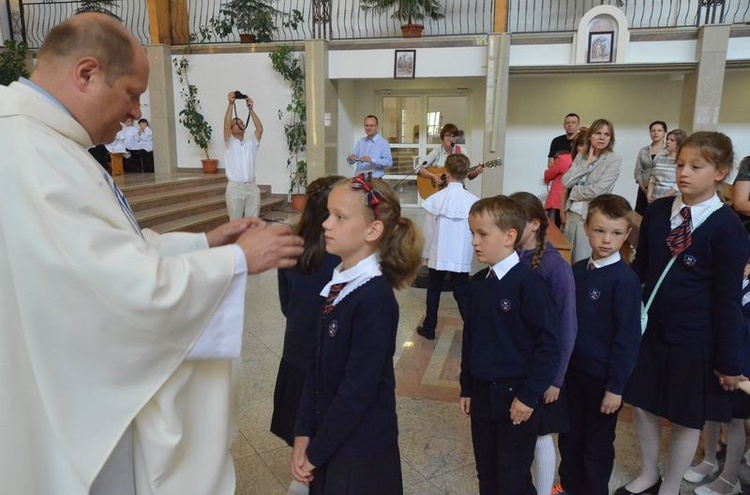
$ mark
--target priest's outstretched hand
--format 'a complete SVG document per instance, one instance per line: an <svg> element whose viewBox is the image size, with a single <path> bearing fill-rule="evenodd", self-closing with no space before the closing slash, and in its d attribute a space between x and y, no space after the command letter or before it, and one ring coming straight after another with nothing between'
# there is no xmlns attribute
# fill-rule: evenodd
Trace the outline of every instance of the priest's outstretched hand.
<svg viewBox="0 0 750 495"><path fill-rule="evenodd" d="M288 268L294 266L303 250L303 241L301 237L294 235L288 226L267 224L261 221L250 226L237 240L237 244L245 253L248 269L248 273L257 274L273 268Z"/></svg>

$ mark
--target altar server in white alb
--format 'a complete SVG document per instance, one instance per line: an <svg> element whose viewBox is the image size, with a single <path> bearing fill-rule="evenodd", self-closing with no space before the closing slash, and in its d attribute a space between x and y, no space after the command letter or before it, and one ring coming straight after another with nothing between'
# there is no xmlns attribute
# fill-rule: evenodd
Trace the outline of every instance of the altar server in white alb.
<svg viewBox="0 0 750 495"><path fill-rule="evenodd" d="M231 375L240 352L246 274L293 265L301 250L301 240L285 228L270 227L255 218L232 222L206 234L164 234L140 229L122 194L99 164L85 150L93 145L112 141L123 120L141 118L139 96L146 90L149 70L145 53L133 36L115 20L100 14L81 14L52 29L38 53L38 62L31 78L0 89L0 315L0 493L19 495L145 495L229 495L234 493L234 469L228 450L234 432Z"/></svg>

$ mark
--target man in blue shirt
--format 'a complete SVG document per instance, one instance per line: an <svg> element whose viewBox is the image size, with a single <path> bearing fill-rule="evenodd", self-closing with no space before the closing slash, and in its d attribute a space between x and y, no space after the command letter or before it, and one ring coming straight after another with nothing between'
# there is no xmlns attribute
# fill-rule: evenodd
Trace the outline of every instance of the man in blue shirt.
<svg viewBox="0 0 750 495"><path fill-rule="evenodd" d="M387 141L378 134L378 118L373 115L368 115L364 120L364 128L366 136L360 139L355 146L352 152L347 158L348 164L356 164L355 175L366 172L372 172L373 178L381 178L384 174L386 169L391 167L393 163L390 147Z"/></svg>

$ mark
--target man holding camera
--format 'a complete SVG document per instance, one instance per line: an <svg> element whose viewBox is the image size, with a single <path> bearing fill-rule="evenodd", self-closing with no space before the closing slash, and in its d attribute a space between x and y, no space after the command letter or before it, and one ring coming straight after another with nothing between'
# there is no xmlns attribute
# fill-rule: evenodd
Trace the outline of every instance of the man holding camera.
<svg viewBox="0 0 750 495"><path fill-rule="evenodd" d="M253 100L239 91L233 91L228 94L228 105L224 120L225 158L225 170L228 180L226 195L227 210L230 220L246 217L258 217L260 208L260 191L255 182L256 155L263 132L263 126L253 107ZM244 99L255 128L254 135L249 138L245 139L246 124L239 118L231 116L237 99Z"/></svg>

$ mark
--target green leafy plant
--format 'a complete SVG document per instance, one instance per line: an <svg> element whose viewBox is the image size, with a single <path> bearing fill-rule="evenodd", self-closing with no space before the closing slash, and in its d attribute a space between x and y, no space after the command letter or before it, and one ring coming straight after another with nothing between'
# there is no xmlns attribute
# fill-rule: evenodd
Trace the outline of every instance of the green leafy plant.
<svg viewBox="0 0 750 495"><path fill-rule="evenodd" d="M173 64L181 86L180 93L185 105L183 109L179 112L179 121L186 129L197 146L204 152L206 159L211 159L208 151L212 135L212 128L201 112L197 87L189 82L188 77L189 61L184 55L182 57L173 59Z"/></svg>
<svg viewBox="0 0 750 495"><path fill-rule="evenodd" d="M434 20L438 20L445 17L443 6L436 0L361 0L361 6L363 10L379 13L384 13L393 10L392 18L397 19L403 23L414 24L414 21L420 21L426 18Z"/></svg>
<svg viewBox="0 0 750 495"><path fill-rule="evenodd" d="M121 20L119 16L109 9L119 6L119 0L81 0L78 7L75 12L77 14L88 12L103 13L111 16L119 20Z"/></svg>
<svg viewBox="0 0 750 495"><path fill-rule="evenodd" d="M292 97L286 108L286 112L291 115L291 122L284 125L284 129L289 155L287 162L290 180L289 193L301 193L307 185L307 162L303 157L306 146L306 117L305 78L303 68L299 59L294 54L290 46L283 45L269 54L274 69L282 76L284 80L289 82L292 92ZM280 120L284 117L284 112L279 109L278 116Z"/></svg>
<svg viewBox="0 0 750 495"><path fill-rule="evenodd" d="M271 42L278 29L275 22L276 17L281 17L286 19L282 22L282 26L297 29L298 24L302 21L302 15L297 9L293 10L291 14L287 14L260 0L232 0L221 5L218 16L209 20L208 27L201 30L202 36L210 38L212 33L221 38L226 38L236 31L242 34L251 35L256 42Z"/></svg>
<svg viewBox="0 0 750 495"><path fill-rule="evenodd" d="M4 47L0 53L0 84L7 86L21 77L28 77L29 73L27 69L26 58L27 46L22 42L17 42L13 40L5 40Z"/></svg>

